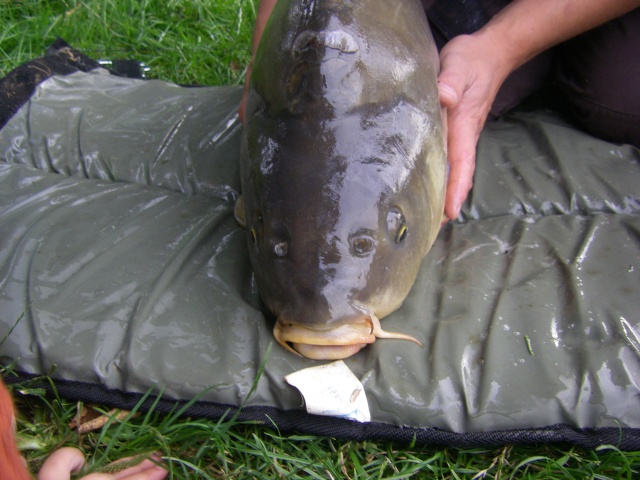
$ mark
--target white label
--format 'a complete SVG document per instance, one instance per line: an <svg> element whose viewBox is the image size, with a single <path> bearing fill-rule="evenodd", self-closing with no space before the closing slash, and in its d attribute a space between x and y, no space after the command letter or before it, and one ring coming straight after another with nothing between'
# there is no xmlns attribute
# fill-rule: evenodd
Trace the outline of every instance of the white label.
<svg viewBox="0 0 640 480"><path fill-rule="evenodd" d="M307 411L309 414L339 417L366 423L371 420L369 408L364 389L361 383L342 360L328 364L304 369L285 376L285 380L300 391L304 398Z"/></svg>

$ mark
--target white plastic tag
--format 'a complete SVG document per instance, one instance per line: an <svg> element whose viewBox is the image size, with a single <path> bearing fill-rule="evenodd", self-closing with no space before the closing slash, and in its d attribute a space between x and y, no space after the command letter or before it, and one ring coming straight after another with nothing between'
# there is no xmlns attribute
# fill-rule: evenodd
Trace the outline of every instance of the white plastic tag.
<svg viewBox="0 0 640 480"><path fill-rule="evenodd" d="M328 364L304 369L290 374L285 377L286 381L300 391L305 400L307 412L311 414L345 418L361 422L369 422L371 418L367 400L362 384L342 360Z"/></svg>

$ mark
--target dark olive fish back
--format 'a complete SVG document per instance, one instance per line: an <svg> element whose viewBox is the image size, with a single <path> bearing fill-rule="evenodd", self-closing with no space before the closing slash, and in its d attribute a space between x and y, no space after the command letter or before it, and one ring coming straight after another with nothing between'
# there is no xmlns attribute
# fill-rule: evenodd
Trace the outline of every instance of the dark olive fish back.
<svg viewBox="0 0 640 480"><path fill-rule="evenodd" d="M258 287L265 304L278 317L274 335L284 347L313 358L344 358L381 336L410 339L407 335L384 333L377 320L400 306L416 278L419 265L437 235L443 211L446 159L436 80L439 59L419 0L290 1L280 0L272 13L256 53L248 97L241 163L243 197L236 208L239 219L246 225L250 253Z"/></svg>

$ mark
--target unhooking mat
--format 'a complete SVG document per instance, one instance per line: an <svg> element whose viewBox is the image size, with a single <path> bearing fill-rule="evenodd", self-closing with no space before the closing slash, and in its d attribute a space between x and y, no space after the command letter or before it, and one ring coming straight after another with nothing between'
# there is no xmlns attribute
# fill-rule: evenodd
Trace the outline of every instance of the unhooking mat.
<svg viewBox="0 0 640 480"><path fill-rule="evenodd" d="M368 424L306 414L300 392L285 382L284 375L319 363L287 353L272 338L273 320L261 304L252 277L244 232L235 223L231 209L239 191L238 156L241 127L236 113L242 89L235 87L182 88L165 82L125 79L97 69L52 77L39 84L28 101L12 115L0 133L0 330L2 362L13 363L21 381L49 372L62 396L131 409L149 389L163 390L159 409L172 407L174 400L200 399L186 413L215 418L242 405L240 419L261 421L279 428L356 439L392 439L466 447L484 445L562 441L589 447L607 443L629 450L640 448L640 152L634 147L610 144L581 133L551 110L519 111L487 125L480 139L474 188L458 220L443 227L404 306L382 321L385 329L413 334L425 347L397 340L379 340L345 362L363 384L373 419Z"/></svg>

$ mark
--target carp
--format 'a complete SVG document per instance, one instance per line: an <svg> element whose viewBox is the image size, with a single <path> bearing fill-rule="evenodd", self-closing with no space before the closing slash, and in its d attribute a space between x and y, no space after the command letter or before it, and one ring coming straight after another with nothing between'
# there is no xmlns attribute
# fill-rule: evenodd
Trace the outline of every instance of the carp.
<svg viewBox="0 0 640 480"><path fill-rule="evenodd" d="M420 342L410 335L383 331L379 319L399 308L413 285L421 263L438 234L443 216L447 168L445 136L437 89L438 55L420 0L279 0L270 16L257 49L249 85L240 160L242 194L235 205L235 217L246 229L251 262L261 299L276 318L274 337L285 349L312 359L339 359L349 357L378 338L393 338Z"/></svg>

